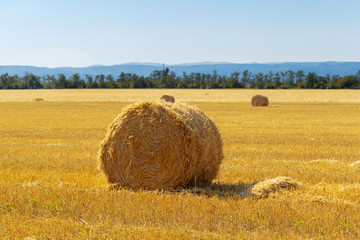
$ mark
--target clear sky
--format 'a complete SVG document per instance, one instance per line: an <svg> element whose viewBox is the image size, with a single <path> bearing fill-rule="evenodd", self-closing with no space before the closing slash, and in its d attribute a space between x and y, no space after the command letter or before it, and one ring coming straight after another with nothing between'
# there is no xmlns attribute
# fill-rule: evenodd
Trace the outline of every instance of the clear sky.
<svg viewBox="0 0 360 240"><path fill-rule="evenodd" d="M0 65L27 65L52 67L65 66L80 67L98 64L111 65L132 62L146 62L172 64L200 62L230 62L239 63L260 62L271 62L338 61L360 61L360 0L354 0L30 0L0 0Z"/></svg>

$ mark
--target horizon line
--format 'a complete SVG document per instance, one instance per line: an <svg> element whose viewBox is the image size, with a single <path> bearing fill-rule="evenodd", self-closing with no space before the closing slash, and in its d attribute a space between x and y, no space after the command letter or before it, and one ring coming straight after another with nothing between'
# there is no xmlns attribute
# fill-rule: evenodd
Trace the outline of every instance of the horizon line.
<svg viewBox="0 0 360 240"><path fill-rule="evenodd" d="M241 65L250 64L273 64L296 63L360 63L360 61L336 61L330 60L328 61L294 61L272 62L231 62L221 61L213 62L209 61L197 62L182 63L172 64L161 63L145 62L129 62L113 64L109 65L101 64L97 64L80 67L72 66L61 66L53 67L45 66L27 65L29 64L19 65L15 64L11 65L0 65L0 67L28 67L47 68L51 69L62 68L78 68L101 67L109 67L123 65L133 65L156 66L185 66L206 65L210 65L233 64L237 64Z"/></svg>

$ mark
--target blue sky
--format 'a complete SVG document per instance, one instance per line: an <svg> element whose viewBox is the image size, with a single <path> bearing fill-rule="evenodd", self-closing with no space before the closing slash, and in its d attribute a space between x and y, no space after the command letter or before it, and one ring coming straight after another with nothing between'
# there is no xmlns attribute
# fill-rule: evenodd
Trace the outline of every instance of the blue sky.
<svg viewBox="0 0 360 240"><path fill-rule="evenodd" d="M146 62L172 64L200 62L232 62L237 63L260 62L271 62L338 61L360 61L360 1L356 0L224 0L99 0L0 0L0 65L28 65L54 67L63 66L82 67L96 64L111 65L132 62Z"/></svg>

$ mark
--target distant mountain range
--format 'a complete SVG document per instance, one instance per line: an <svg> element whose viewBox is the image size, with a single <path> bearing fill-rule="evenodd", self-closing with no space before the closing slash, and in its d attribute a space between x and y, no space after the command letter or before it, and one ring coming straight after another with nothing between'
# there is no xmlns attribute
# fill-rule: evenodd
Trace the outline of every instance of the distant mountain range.
<svg viewBox="0 0 360 240"><path fill-rule="evenodd" d="M166 65L155 63L129 63L109 66L97 65L86 67L60 67L54 68L27 66L0 66L0 75L6 73L10 75L17 75L22 76L27 73L31 73L40 76L63 74L68 77L78 72L83 77L87 74L93 75L102 74L106 75L111 74L116 78L121 72L128 73L135 73L139 75L148 76L153 70L162 70L163 67L168 68L173 71L178 75L180 75L184 72L189 73L193 72L208 73L212 73L215 69L219 75L229 75L235 71L242 72L246 70L254 74L260 72L264 73L273 72L284 72L288 70L297 71L302 70L306 73L311 72L315 72L319 75L323 76L327 74L333 75L337 74L341 76L355 74L360 70L360 62L294 62L272 63L248 63L244 64L232 63L226 63L222 62L218 63L208 62L203 62L201 63L193 63L170 65Z"/></svg>

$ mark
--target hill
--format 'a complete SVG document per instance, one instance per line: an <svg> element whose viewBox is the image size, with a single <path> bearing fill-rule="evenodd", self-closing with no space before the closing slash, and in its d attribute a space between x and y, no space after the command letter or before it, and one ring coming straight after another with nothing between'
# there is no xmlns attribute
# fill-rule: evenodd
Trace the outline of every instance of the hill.
<svg viewBox="0 0 360 240"><path fill-rule="evenodd" d="M215 69L219 75L229 75L236 71L241 72L248 69L251 73L255 74L259 72L266 73L271 71L276 72L284 72L288 70L297 71L302 70L306 73L311 72L315 72L319 75L324 75L328 74L332 75L337 74L341 76L355 74L360 70L360 62L295 62L273 63L248 63L244 64L234 63L203 63L194 63L170 65L165 65L154 63L129 63L109 66L97 65L86 67L62 67L54 68L27 66L0 66L0 75L6 73L10 75L17 75L22 76L27 73L31 73L40 76L64 74L68 77L78 72L81 76L85 76L87 74L94 75L101 74L117 76L122 72L129 73L135 73L139 75L148 76L153 70L162 70L165 66L178 75L180 75L184 72L189 73L193 72L208 73L212 73Z"/></svg>

